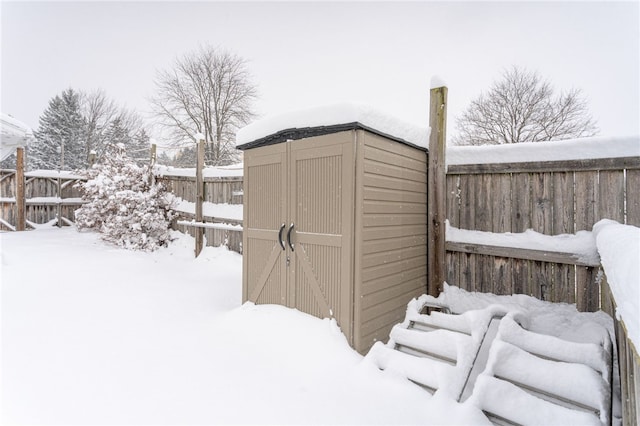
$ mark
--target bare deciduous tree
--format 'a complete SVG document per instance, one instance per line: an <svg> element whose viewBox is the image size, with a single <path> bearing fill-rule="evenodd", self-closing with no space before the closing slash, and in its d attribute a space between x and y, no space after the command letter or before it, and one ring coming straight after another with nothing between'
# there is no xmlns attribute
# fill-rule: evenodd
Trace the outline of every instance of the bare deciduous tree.
<svg viewBox="0 0 640 426"><path fill-rule="evenodd" d="M458 134L453 138L455 145L475 145L549 141L592 136L597 134L597 127L588 110L587 103L578 88L555 95L554 90L550 83L540 77L538 73L525 70L514 66L504 72L502 79L494 83L488 92L480 95L457 120Z"/></svg>
<svg viewBox="0 0 640 426"><path fill-rule="evenodd" d="M114 101L107 96L103 90L99 89L87 94L81 94L82 98L81 103L82 114L86 124L86 133L84 137L86 146L87 160L88 163L91 151L95 151L97 156L97 162L101 159L109 142L114 143L112 129L115 124L119 127L120 133L126 135L126 145L134 145L133 141L137 135L144 131L144 124L142 118L135 112L120 106Z"/></svg>
<svg viewBox="0 0 640 426"><path fill-rule="evenodd" d="M209 164L218 165L229 164L237 158L234 143L235 130L248 123L253 116L252 105L257 96L257 91L246 68L246 61L239 56L207 45L176 59L171 69L159 72L155 82L158 94L150 100L155 114L164 128L174 140L174 145L183 145L185 140L195 141L195 135L201 133L205 135L208 145L206 149L206 160Z"/></svg>

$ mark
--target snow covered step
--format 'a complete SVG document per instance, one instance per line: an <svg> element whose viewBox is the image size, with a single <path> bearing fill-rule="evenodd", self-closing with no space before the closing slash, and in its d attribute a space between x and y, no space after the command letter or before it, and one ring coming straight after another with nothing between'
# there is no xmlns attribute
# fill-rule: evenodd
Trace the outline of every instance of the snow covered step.
<svg viewBox="0 0 640 426"><path fill-rule="evenodd" d="M477 379L470 399L486 412L488 417L496 424L546 424L532 408L526 408L528 403L543 409L563 413L562 420L553 424L573 424L580 419L579 424L609 424L611 403L610 360L607 349L598 345L570 342L554 337L518 330L520 326L507 317L501 321L499 334L491 347L486 369ZM521 400L524 411L529 413L529 417L496 407L503 403L516 406ZM491 399L492 392L496 394L497 402ZM526 349L509 342L514 341Z"/></svg>
<svg viewBox="0 0 640 426"><path fill-rule="evenodd" d="M460 333L471 335L472 326L467 318L462 315L448 314L436 311L428 315L420 314L409 317L407 327L425 331L444 330L454 331Z"/></svg>
<svg viewBox="0 0 640 426"><path fill-rule="evenodd" d="M444 383L442 378L449 377L455 367L449 364L429 358L423 357L419 357L404 353L378 342L372 348L367 355L367 358L373 359L375 363L380 369L394 373L406 378L431 393L433 393L441 387Z"/></svg>
<svg viewBox="0 0 640 426"><path fill-rule="evenodd" d="M606 330L602 329L603 337L596 343L580 343L567 341L556 337L532 332L524 329L511 318L506 318L501 322L499 331L501 340L514 345L536 356L549 360L583 364L589 366L602 374L603 379L610 383L612 350L611 341Z"/></svg>
<svg viewBox="0 0 640 426"><path fill-rule="evenodd" d="M504 379L526 390L533 391L539 397L551 400L555 403L562 405L569 405L578 410L587 410L599 414L604 411L608 411L605 401L610 397L610 386L597 371L587 365L576 363L570 363L547 360L531 354L509 343L497 339L493 344L490 355L491 360L485 373Z"/></svg>
<svg viewBox="0 0 640 426"><path fill-rule="evenodd" d="M459 332L446 330L442 329L426 333L426 332L413 329L407 329L397 324L392 330L389 337L395 342L395 349L418 356L435 358L448 363L455 366L457 362L458 351L463 350L472 344L471 336Z"/></svg>
<svg viewBox="0 0 640 426"><path fill-rule="evenodd" d="M474 405L480 407L490 420L496 424L503 425L547 425L551 426L578 425L595 425L602 426L601 419L593 413L566 407L543 399L526 391L515 384L483 374L478 377L473 394L470 399Z"/></svg>

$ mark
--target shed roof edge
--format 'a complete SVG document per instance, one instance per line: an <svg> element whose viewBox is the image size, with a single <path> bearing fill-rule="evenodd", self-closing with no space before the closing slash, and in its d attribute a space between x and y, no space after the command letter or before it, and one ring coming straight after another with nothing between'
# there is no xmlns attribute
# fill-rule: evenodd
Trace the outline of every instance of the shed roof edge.
<svg viewBox="0 0 640 426"><path fill-rule="evenodd" d="M319 126L300 128L291 128L282 130L278 132L235 147L240 150L244 150L251 149L263 146L273 145L285 142L288 140L296 140L325 135L351 130L357 130L361 129L422 151L428 152L428 149L392 135L382 132L358 122L347 123L325 126Z"/></svg>

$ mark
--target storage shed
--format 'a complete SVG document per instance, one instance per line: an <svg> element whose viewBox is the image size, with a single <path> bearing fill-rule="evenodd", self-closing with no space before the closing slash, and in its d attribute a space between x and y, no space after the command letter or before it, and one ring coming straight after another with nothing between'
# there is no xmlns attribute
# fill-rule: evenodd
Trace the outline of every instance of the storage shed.
<svg viewBox="0 0 640 426"><path fill-rule="evenodd" d="M343 104L298 112L257 122L241 130L237 137L237 148L244 150L243 300L263 304L281 304L321 318L335 318L350 344L361 353L366 353L376 340L387 340L391 327L403 319L408 301L426 292L427 278L427 151L428 129L412 126L358 105Z"/></svg>

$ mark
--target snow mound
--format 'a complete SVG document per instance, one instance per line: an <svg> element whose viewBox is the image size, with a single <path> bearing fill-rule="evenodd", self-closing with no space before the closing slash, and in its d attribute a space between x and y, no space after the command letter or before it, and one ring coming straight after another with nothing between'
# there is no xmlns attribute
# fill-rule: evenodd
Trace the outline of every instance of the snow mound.
<svg viewBox="0 0 640 426"><path fill-rule="evenodd" d="M597 246L610 288L617 304L616 313L616 318L623 321L627 329L628 335L636 348L640 350L640 228L633 226L620 224L612 220L603 219L595 224L593 228Z"/></svg>
<svg viewBox="0 0 640 426"><path fill-rule="evenodd" d="M14 152L16 148L26 146L29 141L33 138L33 132L27 125L16 119L4 113L0 113L0 145L1 149L0 154L1 155L0 160L4 160Z"/></svg>
<svg viewBox="0 0 640 426"><path fill-rule="evenodd" d="M236 137L236 146L255 141L283 130L298 129L337 125L352 123L359 123L384 134L398 138L415 145L426 148L428 146L429 128L409 123L373 108L362 104L354 103L337 103L328 105L314 107L266 117L254 122L238 131Z"/></svg>

